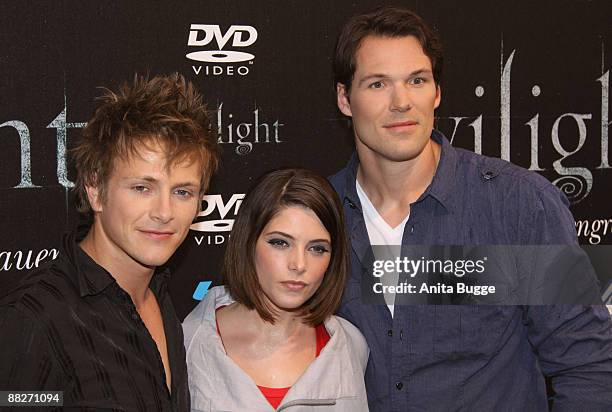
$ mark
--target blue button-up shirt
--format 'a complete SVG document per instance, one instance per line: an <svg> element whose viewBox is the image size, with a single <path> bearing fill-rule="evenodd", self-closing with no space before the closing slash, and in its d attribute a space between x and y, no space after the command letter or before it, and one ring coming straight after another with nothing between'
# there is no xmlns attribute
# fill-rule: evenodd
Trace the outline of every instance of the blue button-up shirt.
<svg viewBox="0 0 612 412"><path fill-rule="evenodd" d="M552 377L555 410L612 410L612 323L605 306L457 306L395 305L393 318L386 305L365 305L361 299L361 266L371 247L355 184L359 161L355 154L346 167L330 179L343 201L348 235L352 245L350 277L339 314L354 323L366 337L371 351L366 376L368 401L371 411L428 411L477 410L546 411L548 407L544 375ZM565 196L543 177L499 159L486 157L453 147L441 133L434 131L431 137L442 146L441 157L432 183L412 206L402 239L403 244L457 245L514 244L577 244L573 219Z"/></svg>

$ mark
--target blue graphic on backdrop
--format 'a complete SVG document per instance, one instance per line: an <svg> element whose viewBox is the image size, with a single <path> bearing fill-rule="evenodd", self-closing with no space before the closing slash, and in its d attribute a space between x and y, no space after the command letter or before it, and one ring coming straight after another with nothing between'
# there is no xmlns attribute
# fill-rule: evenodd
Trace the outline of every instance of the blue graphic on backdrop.
<svg viewBox="0 0 612 412"><path fill-rule="evenodd" d="M193 294L193 299L200 301L202 300L207 293L212 281L203 281L198 284Z"/></svg>

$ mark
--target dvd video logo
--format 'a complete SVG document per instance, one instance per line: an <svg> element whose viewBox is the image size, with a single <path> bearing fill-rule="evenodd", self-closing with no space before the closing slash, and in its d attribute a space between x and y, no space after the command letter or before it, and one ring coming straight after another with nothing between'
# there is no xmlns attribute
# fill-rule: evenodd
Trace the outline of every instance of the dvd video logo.
<svg viewBox="0 0 612 412"><path fill-rule="evenodd" d="M229 233L225 234L223 232L231 232L235 219L225 219L229 214L234 218L237 214L245 195L244 193L232 194L228 201L224 201L222 195L218 194L212 195L206 195L202 197L203 205L202 210L196 217L195 222L191 225L190 229L194 231L212 233L211 234L195 236L195 240L198 245L205 244L209 245L214 244L223 244L229 237ZM201 219L203 218L216 217L214 212L218 212L218 219Z"/></svg>
<svg viewBox="0 0 612 412"><path fill-rule="evenodd" d="M239 25L231 25L224 34L219 25L197 24L191 24L189 33L188 42L188 47L201 47L209 45L213 40L216 44L219 50L201 50L188 53L186 57L191 60L209 63L215 63L218 65L192 66L195 74L216 75L233 75L236 73L240 75L244 75L248 74L249 70L248 66L242 65L235 67L232 65L224 65L228 63L252 62L255 57L253 54L241 51L231 50L223 50L229 43L233 48L242 47L247 47L253 45L257 39L258 35L257 31L253 26Z"/></svg>

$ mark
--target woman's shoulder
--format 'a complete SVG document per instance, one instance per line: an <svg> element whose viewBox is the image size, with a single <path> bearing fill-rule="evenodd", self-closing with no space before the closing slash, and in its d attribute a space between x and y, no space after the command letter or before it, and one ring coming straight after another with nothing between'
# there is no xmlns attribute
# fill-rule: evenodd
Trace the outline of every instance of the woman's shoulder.
<svg viewBox="0 0 612 412"><path fill-rule="evenodd" d="M196 334L197 330L201 328L204 325L214 324L215 320L215 311L217 307L228 305L234 302L233 300L224 286L217 286L210 289L204 297L187 316L182 323L185 342L185 346L188 347L190 342Z"/></svg>
<svg viewBox="0 0 612 412"><path fill-rule="evenodd" d="M369 355L369 349L365 338L356 326L347 320L339 316L332 315L326 323L326 326L330 326L333 329L338 329L345 338L350 353L354 354L360 361L364 369Z"/></svg>
<svg viewBox="0 0 612 412"><path fill-rule="evenodd" d="M337 327L341 328L348 336L349 338L361 340L365 341L365 339L361 333L358 328L349 321L342 317L336 315L332 315L326 323L330 323Z"/></svg>

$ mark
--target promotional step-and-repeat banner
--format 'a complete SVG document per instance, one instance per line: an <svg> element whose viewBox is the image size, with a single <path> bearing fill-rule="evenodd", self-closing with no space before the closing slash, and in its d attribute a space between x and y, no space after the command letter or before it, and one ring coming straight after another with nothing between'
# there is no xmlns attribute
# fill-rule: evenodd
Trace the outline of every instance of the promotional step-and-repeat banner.
<svg viewBox="0 0 612 412"><path fill-rule="evenodd" d="M211 1L205 0L146 2L56 0L52 2L33 1L3 2L0 8L0 291L13 287L26 272L57 256L62 234L79 223L71 191L75 176L68 154L93 110L100 86L114 86L138 73L182 73L202 91L215 117L223 153L221 167L186 240L168 265L175 271L170 289L181 319L197 303L192 296L199 281L219 282L219 263L245 193L255 178L272 169L285 166L308 167L326 176L342 168L354 149L349 124L336 108L330 57L341 26L352 15L373 9L380 1ZM445 48L445 70L436 126L457 146L502 158L541 174L565 192L570 202L581 244L612 244L612 230L609 91L612 60L612 3L608 0L560 0L529 2L471 1L457 2L435 1L396 1L391 3L413 8L439 32Z"/></svg>

